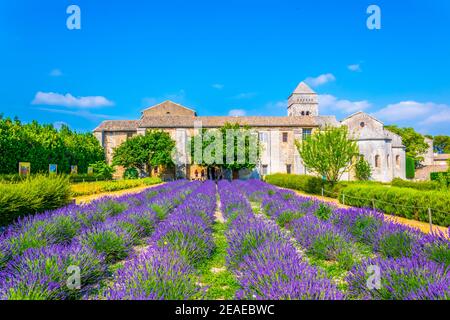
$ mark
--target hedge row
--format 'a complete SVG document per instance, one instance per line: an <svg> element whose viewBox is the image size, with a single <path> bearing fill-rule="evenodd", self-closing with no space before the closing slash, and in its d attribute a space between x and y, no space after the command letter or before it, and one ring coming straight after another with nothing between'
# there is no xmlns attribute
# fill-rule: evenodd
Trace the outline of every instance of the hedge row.
<svg viewBox="0 0 450 320"><path fill-rule="evenodd" d="M86 182L99 181L103 181L106 179L99 178L93 175L83 174L78 174L76 175L68 175L68 178L71 183ZM30 178L30 177L22 176L18 174L0 174L0 183L7 183L5 182L15 183L24 181ZM35 177L36 176L45 176L49 177L49 175L47 174L33 174L32 173L31 178Z"/></svg>
<svg viewBox="0 0 450 320"><path fill-rule="evenodd" d="M278 174L267 175L264 180L269 183L283 188L287 188L311 194L322 195L322 188L323 188L325 196L330 197L337 198L341 190L351 185L383 185L383 183L371 181L342 181L333 185L330 184L320 178L308 175L302 175L288 174L276 173Z"/></svg>
<svg viewBox="0 0 450 320"><path fill-rule="evenodd" d="M428 208L431 208L432 216L432 220L434 224L446 227L450 226L450 192L446 191L431 191L415 190L410 188L358 185L350 185L340 191L339 201L342 202L345 194L345 204L357 207L373 207L385 213L425 222L429 222Z"/></svg>
<svg viewBox="0 0 450 320"><path fill-rule="evenodd" d="M58 208L67 204L71 201L70 197L71 193L70 188L70 184L68 178L63 176L48 177L42 176L36 176L17 183L0 183L0 227L8 225L18 218L24 216Z"/></svg>
<svg viewBox="0 0 450 320"><path fill-rule="evenodd" d="M416 182L404 180L397 178L391 182L391 185L397 187L410 188L414 189L427 191L432 190L439 190L442 188L440 183L436 181L424 181Z"/></svg>
<svg viewBox="0 0 450 320"><path fill-rule="evenodd" d="M156 177L149 177L149 178L126 180L108 181L88 182L75 184L71 186L72 195L75 197L80 196L96 194L106 192L110 192L128 189L141 186L158 184L162 182L160 178Z"/></svg>
<svg viewBox="0 0 450 320"><path fill-rule="evenodd" d="M432 172L430 175L431 182L432 181L436 181L440 183L441 183L442 179L444 181L446 181L447 186L450 187L450 171L446 172Z"/></svg>

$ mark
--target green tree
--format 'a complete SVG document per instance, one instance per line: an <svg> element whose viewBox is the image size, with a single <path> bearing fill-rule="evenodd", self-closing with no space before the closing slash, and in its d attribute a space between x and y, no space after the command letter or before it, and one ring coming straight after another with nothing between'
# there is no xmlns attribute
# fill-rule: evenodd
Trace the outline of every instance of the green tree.
<svg viewBox="0 0 450 320"><path fill-rule="evenodd" d="M17 172L18 166L18 162L31 162L31 173L48 172L48 164L57 164L59 173L70 173L70 165L78 165L79 172L86 172L89 164L99 161L103 161L105 158L103 149L98 141L92 133L78 133L65 126L58 130L49 124L39 124L36 120L26 124L22 123L16 118L13 120L1 117L0 122L0 173L12 174Z"/></svg>
<svg viewBox="0 0 450 320"><path fill-rule="evenodd" d="M353 165L353 159L360 153L356 142L349 139L348 129L345 125L341 127L327 127L323 130L316 132L305 140L301 141L296 141L296 145L299 153L306 167L310 172L318 174L332 184L340 180L340 179L345 172L348 172Z"/></svg>
<svg viewBox="0 0 450 320"><path fill-rule="evenodd" d="M450 153L450 136L440 135L433 137L433 141L434 147L435 152L440 153Z"/></svg>
<svg viewBox="0 0 450 320"><path fill-rule="evenodd" d="M390 126L385 126L386 129L401 136L402 137L402 141L406 148L406 155L412 158L418 164L419 162L424 160L423 154L427 152L429 145L424 141L424 136L417 132L412 128L400 128L394 124Z"/></svg>
<svg viewBox="0 0 450 320"><path fill-rule="evenodd" d="M357 179L361 181L365 181L369 180L372 174L372 170L370 165L367 160L365 160L363 156L360 156L358 160L355 165L355 175Z"/></svg>
<svg viewBox="0 0 450 320"><path fill-rule="evenodd" d="M243 169L247 169L251 170L255 168L258 162L260 155L260 145L255 132L247 125L242 126L237 123L227 123L219 129L203 129L201 133L191 139L191 157L193 163L209 168L220 168L224 170L231 170L235 178L239 170ZM196 154L196 144L202 147L198 151L201 155ZM241 154L242 158L238 159Z"/></svg>
<svg viewBox="0 0 450 320"><path fill-rule="evenodd" d="M114 167L109 165L104 161L98 161L90 165L93 169L94 176L99 179L106 180L111 180L115 171Z"/></svg>
<svg viewBox="0 0 450 320"><path fill-rule="evenodd" d="M113 158L113 164L123 166L127 168L135 167L142 171L147 167L149 173L151 173L151 167L158 166L173 167L172 152L175 147L175 141L170 137L169 133L158 130L148 130L145 135L137 135L127 140L118 147L114 149Z"/></svg>

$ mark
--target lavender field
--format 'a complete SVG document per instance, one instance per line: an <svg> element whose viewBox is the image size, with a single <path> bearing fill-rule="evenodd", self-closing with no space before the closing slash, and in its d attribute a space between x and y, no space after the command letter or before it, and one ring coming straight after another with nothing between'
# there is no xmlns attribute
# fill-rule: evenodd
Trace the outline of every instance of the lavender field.
<svg viewBox="0 0 450 320"><path fill-rule="evenodd" d="M82 206L72 205L50 212L25 218L10 226L0 237L0 300L67 300L172 300L195 299L269 299L273 300L296 299L320 300L369 299L401 300L418 299L450 299L450 242L445 234L424 234L417 230L385 220L382 214L368 209L341 209L256 180L245 181L191 182L182 180L158 186L137 194L111 198L104 198Z"/></svg>

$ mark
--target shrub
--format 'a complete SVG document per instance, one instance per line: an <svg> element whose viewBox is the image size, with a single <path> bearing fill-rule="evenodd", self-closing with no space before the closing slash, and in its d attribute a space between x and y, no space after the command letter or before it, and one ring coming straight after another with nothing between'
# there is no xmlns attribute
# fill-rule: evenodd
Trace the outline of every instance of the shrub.
<svg viewBox="0 0 450 320"><path fill-rule="evenodd" d="M442 266L434 262L414 257L413 258L387 259L380 258L365 260L353 268L346 279L349 285L349 297L355 299L393 300L426 299L448 299L449 295L448 289L450 284L449 281L449 271ZM379 288L371 288L367 285L370 278L374 275L371 271L373 266L377 266L381 272L381 282Z"/></svg>
<svg viewBox="0 0 450 320"><path fill-rule="evenodd" d="M98 161L90 165L93 169L94 176L98 179L105 180L111 180L115 171L115 169L104 161Z"/></svg>
<svg viewBox="0 0 450 320"><path fill-rule="evenodd" d="M449 186L450 186L450 172L433 172L430 174L430 178L432 181L436 181L440 183L440 180L444 179L441 177L445 177L446 179L446 185Z"/></svg>
<svg viewBox="0 0 450 320"><path fill-rule="evenodd" d="M74 197L86 195L96 194L105 192L109 192L118 191L131 188L148 185L152 185L156 184L161 183L161 179L156 177L152 177L148 178L129 180L109 181L87 182L83 183L75 184L71 186L72 194Z"/></svg>
<svg viewBox="0 0 450 320"><path fill-rule="evenodd" d="M139 178L139 173L137 169L133 167L129 167L131 168L126 168L124 172L123 177L125 179L135 179Z"/></svg>
<svg viewBox="0 0 450 320"><path fill-rule="evenodd" d="M406 178L410 179L414 179L415 175L415 161L413 158L407 157L406 158Z"/></svg>
<svg viewBox="0 0 450 320"><path fill-rule="evenodd" d="M15 184L4 183L0 184L0 226L5 226L11 223L16 219L24 216L58 208L67 204L70 202L70 185L67 177L61 176L46 177L44 176L36 176Z"/></svg>
<svg viewBox="0 0 450 320"><path fill-rule="evenodd" d="M438 182L434 181L430 181L416 182L411 181L403 180L399 178L395 178L391 183L392 186L407 188L410 188L420 190L427 190L425 191L432 190L439 190L441 186Z"/></svg>
<svg viewBox="0 0 450 320"><path fill-rule="evenodd" d="M265 181L271 184L284 188L288 188L313 194L321 194L322 187L324 183L322 179L313 176L305 175L281 174L274 174L266 176Z"/></svg>
<svg viewBox="0 0 450 320"><path fill-rule="evenodd" d="M101 226L90 230L86 230L80 237L81 244L105 256L105 263L113 263L125 259L132 249L132 245L134 240L132 235L117 226L109 225L111 226Z"/></svg>
<svg viewBox="0 0 450 320"><path fill-rule="evenodd" d="M372 170L370 164L362 157L360 157L355 166L355 174L357 179L361 181L365 181L369 180L372 174Z"/></svg>
<svg viewBox="0 0 450 320"><path fill-rule="evenodd" d="M447 227L450 226L450 193L447 191L424 191L407 188L377 186L375 185L368 186L364 185L352 184L341 190L339 198L342 202L342 194L346 194L345 201L347 205L366 208L375 205L375 208L385 213L426 222L429 222L428 212L428 208L431 208L432 214L432 219L434 224Z"/></svg>

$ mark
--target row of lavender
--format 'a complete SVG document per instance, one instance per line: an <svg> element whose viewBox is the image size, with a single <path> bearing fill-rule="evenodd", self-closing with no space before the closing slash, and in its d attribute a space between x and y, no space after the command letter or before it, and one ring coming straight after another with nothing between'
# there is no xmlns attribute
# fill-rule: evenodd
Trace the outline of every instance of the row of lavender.
<svg viewBox="0 0 450 320"><path fill-rule="evenodd" d="M50 212L23 219L9 227L0 239L0 299L76 299L85 296L98 286L99 282L109 276L109 266L128 257L132 252L134 246L138 245L153 233L154 229L174 207L182 203L185 197L199 186L199 183L189 183L184 180L153 188L136 195L114 198L104 198L87 205L72 205Z"/></svg>
<svg viewBox="0 0 450 320"><path fill-rule="evenodd" d="M237 182L239 187L251 200L261 204L263 211L280 225L288 229L310 256L330 262L335 262L342 268L348 270L345 281L349 286L345 297L353 299L450 299L450 241L442 234L438 233L426 235L417 230L385 219L381 213L368 209L340 209L328 204L309 198L299 196L291 191L279 189L259 181ZM370 249L369 253L361 253L360 244ZM379 273L379 282L377 283L377 269Z"/></svg>
<svg viewBox="0 0 450 320"><path fill-rule="evenodd" d="M213 249L212 228L216 206L216 187L213 181L207 181L189 196L184 203L179 206L170 214L166 220L157 226L154 233L148 242L148 248L141 254L126 262L123 268L118 270L113 281L113 285L105 290L99 297L100 299L121 300L143 300L166 299L171 300L201 298L204 292L199 283L196 266L209 257Z"/></svg>
<svg viewBox="0 0 450 320"><path fill-rule="evenodd" d="M343 295L323 273L306 263L302 255L291 242L288 236L282 232L281 228L271 221L259 215L255 215L247 198L239 192L237 183L230 183L226 181L219 181L219 192L222 210L228 221L229 229L226 234L229 245L227 262L228 266L234 273L242 288L237 292L236 297L240 299L342 299Z"/></svg>

